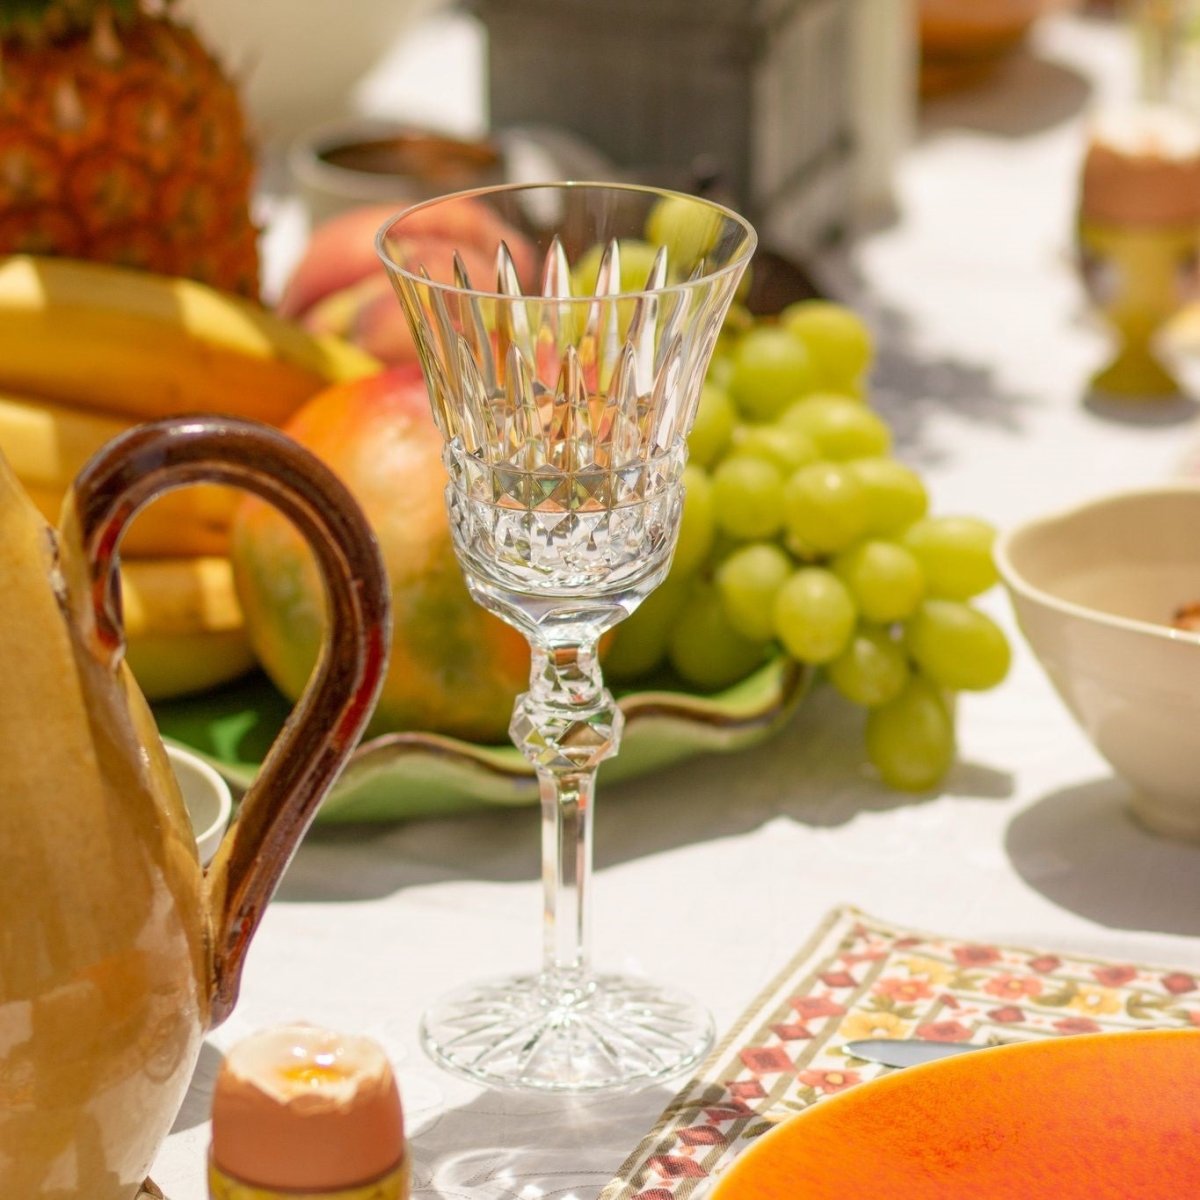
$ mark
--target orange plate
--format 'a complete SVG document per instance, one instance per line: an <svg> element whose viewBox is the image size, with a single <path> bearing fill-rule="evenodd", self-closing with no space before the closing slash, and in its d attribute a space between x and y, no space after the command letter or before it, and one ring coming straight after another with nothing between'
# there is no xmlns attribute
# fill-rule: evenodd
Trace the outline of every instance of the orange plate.
<svg viewBox="0 0 1200 1200"><path fill-rule="evenodd" d="M884 1197L900 1200L1167 1200L1200 1195L1200 1031L1174 1030L1088 1035L998 1048L903 1070L835 1096L789 1119L757 1141L724 1174L709 1200L843 1200Z"/></svg>

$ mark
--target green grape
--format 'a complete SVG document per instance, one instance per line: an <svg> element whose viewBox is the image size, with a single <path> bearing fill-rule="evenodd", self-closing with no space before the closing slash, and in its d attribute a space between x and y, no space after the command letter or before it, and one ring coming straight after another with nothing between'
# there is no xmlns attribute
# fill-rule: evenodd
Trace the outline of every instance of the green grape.
<svg viewBox="0 0 1200 1200"><path fill-rule="evenodd" d="M730 444L736 422L736 411L726 392L710 382L706 382L702 388L693 425L688 437L689 459L702 466L709 467L723 456Z"/></svg>
<svg viewBox="0 0 1200 1200"><path fill-rule="evenodd" d="M791 403L811 389L812 379L807 350L801 342L781 328L760 324L742 336L733 355L733 369L729 382L730 396L749 419L759 421L772 421Z"/></svg>
<svg viewBox="0 0 1200 1200"><path fill-rule="evenodd" d="M618 244L620 259L619 290L625 293L638 292L646 289L658 249L638 239L619 239ZM581 297L595 295L600 267L608 242L592 244L576 262L570 273L572 295ZM618 337L624 341L637 309L637 301L630 299L601 302L599 315L601 330L610 328L615 317ZM592 305L575 304L570 307L569 319L575 339L581 337L588 322L592 317ZM666 283L676 282L678 277L668 266Z"/></svg>
<svg viewBox="0 0 1200 1200"><path fill-rule="evenodd" d="M777 425L740 425L735 428L732 435L731 456L746 456L762 458L772 463L787 475L800 467L816 461L820 456L814 441L802 430Z"/></svg>
<svg viewBox="0 0 1200 1200"><path fill-rule="evenodd" d="M671 567L672 574L685 575L695 572L711 554L716 531L714 512L715 507L712 481L699 466L687 465L682 476L684 496L678 536Z"/></svg>
<svg viewBox="0 0 1200 1200"><path fill-rule="evenodd" d="M943 599L928 599L922 603L906 624L905 636L910 655L923 672L938 685L955 690L986 690L999 684L1008 672L1011 659L1010 647L1002 630L989 616L963 602Z"/></svg>
<svg viewBox="0 0 1200 1200"><path fill-rule="evenodd" d="M812 664L829 662L843 652L853 633L857 620L855 606L848 590L835 575L821 567L806 567L794 572L777 591L772 609L775 631L788 653L799 661Z"/></svg>
<svg viewBox="0 0 1200 1200"><path fill-rule="evenodd" d="M718 361L723 361L731 372L733 363L732 357L743 335L755 326L755 318L741 305L734 302L730 307L720 329L714 351L714 357L709 367L708 378L713 379L713 370L718 369ZM721 382L721 386L726 386L728 382L727 374Z"/></svg>
<svg viewBox="0 0 1200 1200"><path fill-rule="evenodd" d="M865 735L867 755L887 785L896 789L908 791L925 791L939 782L953 761L955 750L953 719L946 703L936 687L927 679L914 674L897 697L868 711Z"/></svg>
<svg viewBox="0 0 1200 1200"><path fill-rule="evenodd" d="M711 583L692 583L688 598L675 617L668 639L668 657L673 667L687 683L706 691L718 690L743 678L763 662L766 653L763 644L742 637L730 624L719 596Z"/></svg>
<svg viewBox="0 0 1200 1200"><path fill-rule="evenodd" d="M616 682L635 679L659 667L666 660L669 638L679 613L688 597L691 585L687 578L673 573L645 599L631 615L616 626L611 642L603 652L603 668L605 676Z"/></svg>
<svg viewBox="0 0 1200 1200"><path fill-rule="evenodd" d="M903 647L884 629L861 625L855 632L845 650L827 665L827 674L836 689L853 703L863 707L871 708L888 702L898 695L907 682L910 674L908 663Z"/></svg>
<svg viewBox="0 0 1200 1200"><path fill-rule="evenodd" d="M925 580L921 567L913 554L898 544L884 540L870 539L858 543L842 553L832 563L833 569L848 587L861 613L868 621L883 624L904 619L911 615L924 596Z"/></svg>
<svg viewBox="0 0 1200 1200"><path fill-rule="evenodd" d="M995 529L985 521L974 517L941 516L922 518L904 531L902 541L916 556L926 575L929 594L956 600L966 600L987 590L997 582L998 575L993 556Z"/></svg>
<svg viewBox="0 0 1200 1200"><path fill-rule="evenodd" d="M756 540L775 536L782 524L782 508L783 478L781 472L770 463L757 457L726 458L717 468L712 477L717 527L734 537L744 540Z"/></svg>
<svg viewBox="0 0 1200 1200"><path fill-rule="evenodd" d="M783 519L789 547L802 558L840 551L859 538L865 530L867 518L866 491L844 464L818 462L798 469L788 477L782 488ZM734 463L742 460L730 459L726 463Z"/></svg>
<svg viewBox="0 0 1200 1200"><path fill-rule="evenodd" d="M732 335L736 337L740 337L758 326L758 322L754 315L742 304L735 300L728 309L720 331L721 335Z"/></svg>
<svg viewBox="0 0 1200 1200"><path fill-rule="evenodd" d="M618 244L620 259L620 289L625 292L635 292L645 288L657 253L657 248L645 241L634 239L619 239ZM600 265L608 243L595 243L580 256L571 271L572 294L579 296L594 296L598 280ZM669 270L668 278L675 278Z"/></svg>
<svg viewBox="0 0 1200 1200"><path fill-rule="evenodd" d="M714 542L707 561L709 566L715 570L727 558L738 549L747 544L747 540L733 537L723 531L718 527L715 535Z"/></svg>
<svg viewBox="0 0 1200 1200"><path fill-rule="evenodd" d="M729 622L740 634L749 639L764 642L774 637L772 609L776 593L793 571L792 561L782 549L771 543L758 542L739 547L723 560L715 573L715 582Z"/></svg>
<svg viewBox="0 0 1200 1200"><path fill-rule="evenodd" d="M891 447L891 435L888 426L860 401L843 395L822 392L810 395L789 406L778 419L782 426L803 430L811 437L824 458L843 460L886 455Z"/></svg>
<svg viewBox="0 0 1200 1200"><path fill-rule="evenodd" d="M846 464L865 489L867 498L867 533L886 536L897 533L925 515L928 507L928 497L923 483L914 471L894 459L886 457L856 458Z"/></svg>
<svg viewBox="0 0 1200 1200"><path fill-rule="evenodd" d="M719 341L716 353L710 363L706 378L707 382L720 389L727 392L730 380L733 373L732 347L724 347Z"/></svg>
<svg viewBox="0 0 1200 1200"><path fill-rule="evenodd" d="M873 340L868 327L854 312L844 306L827 301L809 300L795 303L784 309L780 316L781 324L805 343L811 358L816 386L833 388L846 387L857 388L873 357Z"/></svg>
<svg viewBox="0 0 1200 1200"><path fill-rule="evenodd" d="M750 295L754 281L754 267L752 261L747 266L740 279L735 290L735 303L744 303Z"/></svg>
<svg viewBox="0 0 1200 1200"><path fill-rule="evenodd" d="M719 212L701 202L684 196L664 196L653 205L646 219L645 235L648 242L667 247L668 260L685 273L708 252L712 249L720 233L721 224Z"/></svg>

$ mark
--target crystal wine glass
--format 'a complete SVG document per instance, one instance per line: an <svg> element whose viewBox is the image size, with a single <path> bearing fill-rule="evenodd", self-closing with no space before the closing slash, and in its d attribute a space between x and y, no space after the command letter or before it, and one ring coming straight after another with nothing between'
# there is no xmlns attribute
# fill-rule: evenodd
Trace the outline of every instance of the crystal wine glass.
<svg viewBox="0 0 1200 1200"><path fill-rule="evenodd" d="M510 736L536 770L541 794L545 956L540 972L464 987L424 1014L420 1036L427 1051L446 1068L490 1085L564 1092L591 1092L646 1084L684 1071L701 1059L713 1040L710 1016L685 994L638 979L593 972L589 957L593 800L597 766L617 751L623 716L602 679L597 643L665 578L678 533L687 435L721 323L757 242L753 228L737 214L701 199L634 186L582 183L509 185L447 196L407 209L380 230L376 245L398 293L421 360L437 425L445 438L446 492L454 545L474 599L525 634L533 652L530 687L516 702Z"/></svg>

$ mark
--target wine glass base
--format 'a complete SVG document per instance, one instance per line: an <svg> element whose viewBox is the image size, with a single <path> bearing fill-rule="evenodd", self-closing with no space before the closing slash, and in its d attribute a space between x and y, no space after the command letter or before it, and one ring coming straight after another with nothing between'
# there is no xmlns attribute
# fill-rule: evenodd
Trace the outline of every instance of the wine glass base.
<svg viewBox="0 0 1200 1200"><path fill-rule="evenodd" d="M461 988L438 1002L421 1020L421 1044L434 1061L451 1072L488 1086L534 1092L591 1093L639 1088L674 1077L696 1066L712 1046L714 1031L710 1014L684 993L635 978L609 975L592 977L587 987L573 992L547 987L542 977L530 975L493 980Z"/></svg>

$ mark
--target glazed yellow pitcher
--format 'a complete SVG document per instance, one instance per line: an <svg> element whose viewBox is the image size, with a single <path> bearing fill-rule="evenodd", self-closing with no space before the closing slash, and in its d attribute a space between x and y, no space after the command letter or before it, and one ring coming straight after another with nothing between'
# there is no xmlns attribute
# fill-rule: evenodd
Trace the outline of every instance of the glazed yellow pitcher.
<svg viewBox="0 0 1200 1200"><path fill-rule="evenodd" d="M181 1104L206 1030L225 1019L235 1002L245 951L284 868L367 721L384 672L388 629L386 578L376 543L348 492L328 470L274 429L224 418L196 418L143 425L106 446L83 470L65 504L60 534L43 523L0 457L0 1196L5 1200L133 1200ZM326 643L307 692L267 758L207 874L200 867L185 809L147 706L125 665L115 558L123 531L139 508L164 491L200 480L239 485L276 503L305 533L325 576L329 615Z"/></svg>

